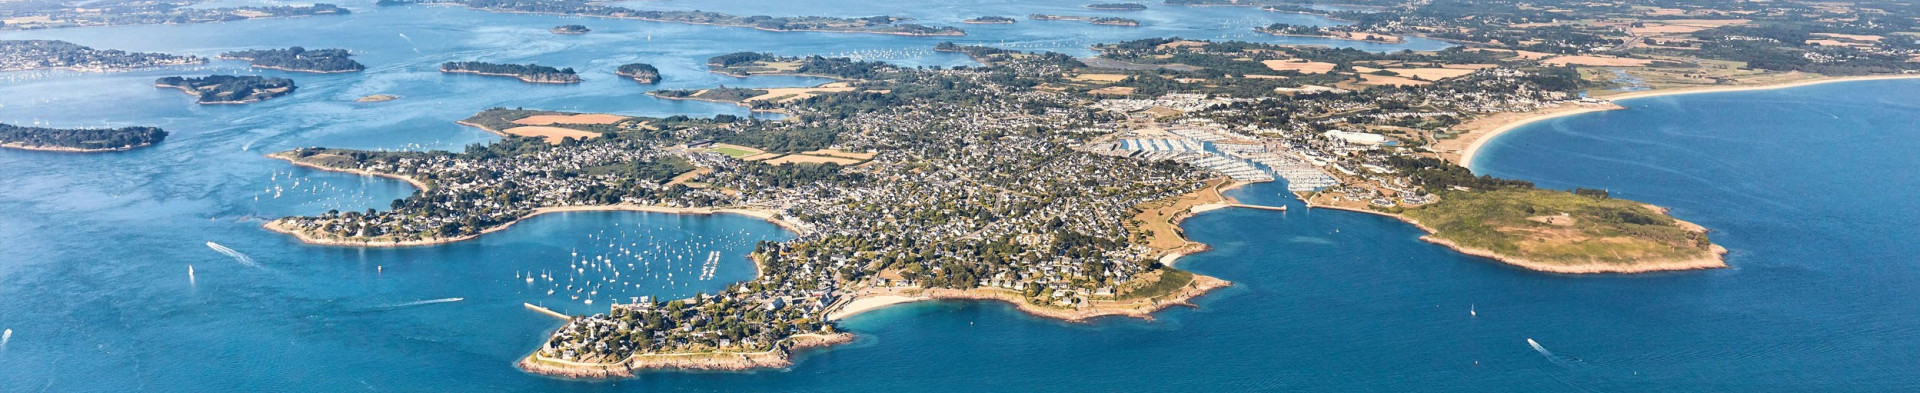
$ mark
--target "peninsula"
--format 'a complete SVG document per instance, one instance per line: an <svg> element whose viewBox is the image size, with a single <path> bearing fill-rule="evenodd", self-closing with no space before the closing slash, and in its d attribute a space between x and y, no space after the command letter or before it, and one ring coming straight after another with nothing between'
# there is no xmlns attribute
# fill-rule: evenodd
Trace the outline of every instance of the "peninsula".
<svg viewBox="0 0 1920 393"><path fill-rule="evenodd" d="M357 72L365 69L364 65L351 59L351 53L344 49L320 49L310 50L297 46L284 49L249 50L224 53L218 56L222 59L240 60L249 61L252 67L295 72L322 73L336 73Z"/></svg>
<svg viewBox="0 0 1920 393"><path fill-rule="evenodd" d="M194 56L181 56L159 53L129 52L117 50L100 50L64 41L46 40L0 40L0 71L16 71L40 69L66 69L85 72L104 72L123 71L142 68L197 64L205 63L205 59Z"/></svg>
<svg viewBox="0 0 1920 393"><path fill-rule="evenodd" d="M503 64L480 62L445 62L440 67L440 71L444 73L461 73L494 76L514 77L522 81L530 83L544 83L559 84L578 83L582 81L572 68L556 68L531 64L522 65L518 64Z"/></svg>
<svg viewBox="0 0 1920 393"><path fill-rule="evenodd" d="M177 89L196 98L198 103L203 105L226 104L243 104L257 102L290 94L297 88L293 81L285 78L253 76L212 75L205 77L194 78L180 77L164 77L156 80L153 86Z"/></svg>
<svg viewBox="0 0 1920 393"><path fill-rule="evenodd" d="M35 127L24 127L0 123L0 147L14 149L84 153L122 151L154 145L164 140L168 133L158 128L149 127L97 128L62 129Z"/></svg>
<svg viewBox="0 0 1920 393"><path fill-rule="evenodd" d="M836 321L875 307L928 299L998 300L1039 316L1075 320L1107 316L1145 317L1229 283L1177 268L1178 257L1207 249L1183 236L1178 222L1198 212L1241 205L1222 193L1239 185L1285 179L1287 188L1312 206L1389 215L1429 232L1427 241L1520 268L1559 273L1621 273L1725 267L1724 249L1710 241L1707 231L1653 207L1593 189L1556 190L1472 173L1460 160L1459 141L1531 114L1611 109L1615 71L1636 75L1652 90L1739 86L1850 75L1901 75L1920 70L1905 42L1885 39L1912 26L1888 21L1831 27L1870 6L1690 2L1718 22L1675 22L1668 11L1558 1L1548 10L1530 3L1497 1L1466 8L1443 2L1336 14L1367 34L1443 37L1463 44L1442 50L1377 53L1351 49L1159 38L1096 45L1094 58L942 43L937 50L969 54L983 65L945 68L909 68L849 59L742 52L709 58L710 70L731 75L811 75L843 84L786 99L756 99L754 109L788 113L781 121L734 116L653 118L495 108L462 122L510 136L458 152L398 152L311 148L276 154L300 165L407 179L423 188L387 209L280 218L267 226L314 243L377 245L433 244L468 239L543 212L589 210L739 212L781 223L799 235L790 241L759 243L750 255L760 272L753 279L686 299L643 299L611 305L606 313L572 317L518 363L529 372L584 378L624 377L648 369L744 370L788 365L794 351L848 340ZM726 100L774 95L773 89L712 88L659 93ZM1177 4L1218 4L1226 1L1182 0Z"/></svg>

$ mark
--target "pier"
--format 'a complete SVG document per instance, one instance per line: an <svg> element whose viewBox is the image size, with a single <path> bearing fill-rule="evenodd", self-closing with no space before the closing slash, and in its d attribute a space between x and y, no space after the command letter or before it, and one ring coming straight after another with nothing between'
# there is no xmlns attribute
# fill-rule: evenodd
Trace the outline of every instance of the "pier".
<svg viewBox="0 0 1920 393"><path fill-rule="evenodd" d="M1230 207L1236 207L1264 210L1277 211L1286 211L1289 209L1285 206L1273 206L1255 205L1235 203L1227 205Z"/></svg>
<svg viewBox="0 0 1920 393"><path fill-rule="evenodd" d="M525 307L534 311L554 317L564 320L571 320L573 317L536 305L529 303L522 303Z"/></svg>

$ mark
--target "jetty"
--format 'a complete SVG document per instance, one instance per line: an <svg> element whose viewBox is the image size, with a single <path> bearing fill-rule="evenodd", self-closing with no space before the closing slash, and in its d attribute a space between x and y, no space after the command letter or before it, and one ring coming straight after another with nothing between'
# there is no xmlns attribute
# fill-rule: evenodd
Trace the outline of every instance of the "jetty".
<svg viewBox="0 0 1920 393"><path fill-rule="evenodd" d="M1247 208L1254 209L1276 211L1286 211L1289 209L1285 206L1275 206L1255 205L1236 203L1231 203L1226 206L1233 207Z"/></svg>
<svg viewBox="0 0 1920 393"><path fill-rule="evenodd" d="M522 303L525 307L540 313L564 320L569 320L573 319L572 317L552 310L547 308L529 303Z"/></svg>

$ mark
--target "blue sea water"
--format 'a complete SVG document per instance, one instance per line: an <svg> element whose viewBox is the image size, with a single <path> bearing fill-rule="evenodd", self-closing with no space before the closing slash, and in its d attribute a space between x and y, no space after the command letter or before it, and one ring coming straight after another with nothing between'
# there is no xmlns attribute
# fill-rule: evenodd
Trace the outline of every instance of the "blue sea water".
<svg viewBox="0 0 1920 393"><path fill-rule="evenodd" d="M570 313L589 313L634 296L683 297L748 278L752 242L791 237L771 224L740 216L681 216L643 213L572 213L541 216L470 242L423 248L373 249L312 246L258 228L266 218L378 207L413 190L402 182L294 168L261 155L299 146L450 150L495 137L450 123L489 106L504 106L646 115L746 113L734 106L647 98L649 89L812 84L809 78L729 78L702 71L704 58L740 50L862 56L910 65L964 65L965 57L925 50L943 40L1085 54L1087 44L1169 35L1302 43L1352 43L1255 35L1246 29L1275 22L1326 24L1324 19L1230 7L1168 7L1118 14L1148 23L1137 29L1025 20L1013 25L966 25L967 38L798 33L548 16L493 14L447 7L378 7L351 1L352 16L189 25L108 27L0 33L0 39L52 38L103 48L211 55L230 49L291 46L352 48L370 68L365 73L318 75L246 70L239 62L111 74L47 71L0 73L0 121L57 126L158 125L175 133L163 145L124 153L80 155L0 150L0 241L0 327L14 332L0 347L0 391L740 391L1124 391L1726 391L1747 390L1898 391L1919 389L1920 307L1913 304L1916 206L1912 156L1920 82L1847 83L1774 91L1677 96L1628 101L1629 110L1568 117L1527 127L1489 145L1475 169L1555 187L1602 187L1620 196L1672 207L1675 215L1707 226L1732 252L1733 269L1629 276L1561 276L1517 270L1420 242L1416 228L1374 215L1305 209L1277 184L1250 185L1234 194L1252 203L1289 205L1292 212L1221 209L1187 221L1189 235L1216 248L1179 264L1236 284L1146 320L1111 318L1079 324L1031 318L998 303L930 302L881 309L843 322L861 337L852 344L803 354L793 369L750 373L657 373L611 382L566 381L523 374L510 366L560 322L521 307L532 302ZM1094 14L1076 2L721 2L633 2L635 8L692 8L748 14L902 15L945 26L979 15ZM243 106L198 106L178 92L147 86L154 77L218 72L289 76L302 86L291 96ZM529 62L582 69L587 83L557 87L433 71L450 59ZM660 86L640 86L610 75L614 66L635 61L654 63L667 78ZM566 293L566 270L580 284L621 270L624 288L601 284L592 295ZM544 30L568 22L592 26L587 36L558 36ZM698 279L708 254L724 255L709 281ZM360 104L352 99L378 93L401 95L397 102ZM1437 48L1435 42L1366 49Z"/></svg>

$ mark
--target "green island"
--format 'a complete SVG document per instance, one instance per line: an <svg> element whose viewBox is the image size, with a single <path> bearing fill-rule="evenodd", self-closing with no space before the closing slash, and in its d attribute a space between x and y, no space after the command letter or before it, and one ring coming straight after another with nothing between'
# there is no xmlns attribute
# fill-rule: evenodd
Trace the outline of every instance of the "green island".
<svg viewBox="0 0 1920 393"><path fill-rule="evenodd" d="M468 61L466 62L447 62L442 64L439 69L442 73L461 73L494 76L501 76L514 77L522 81L530 83L548 83L557 84L578 83L582 80L572 68L557 68L532 64L504 64Z"/></svg>
<svg viewBox="0 0 1920 393"><path fill-rule="evenodd" d="M458 5L480 10L499 12L545 14L642 20L656 22L742 27L779 32L821 32L864 33L911 36L964 36L964 31L950 27L932 27L918 24L902 23L906 18L883 16L852 18L809 16L794 17L742 16L700 11L658 11L638 10L583 0L380 0L379 5L423 4L428 5Z"/></svg>
<svg viewBox="0 0 1920 393"><path fill-rule="evenodd" d="M737 370L786 367L794 351L849 341L835 321L879 306L935 299L999 300L1036 315L1073 321L1112 315L1145 318L1230 283L1178 268L1180 256L1208 249L1183 235L1180 220L1213 209L1250 207L1222 194L1240 185L1281 179L1312 207L1382 214L1421 227L1431 242L1520 268L1565 274L1618 273L1723 268L1723 251L1704 230L1660 209L1591 189L1551 190L1526 182L1475 175L1465 167L1484 142L1519 125L1555 116L1621 108L1608 99L1865 78L1914 77L1920 66L1905 32L1920 31L1912 20L1860 18L1887 12L1884 4L1730 3L1684 0L1656 5L1622 6L1566 1L1429 2L1324 13L1350 22L1353 33L1441 38L1459 44L1443 50L1386 52L1248 42L1155 38L1097 45L1089 58L942 43L936 50L969 54L980 66L911 68L849 59L734 53L708 59L710 71L730 75L806 75L838 80L803 92L722 87L661 93L741 102L789 115L779 121L735 116L659 118L495 108L460 122L504 137L457 152L379 151L308 148L272 154L299 166L406 179L420 190L379 210L281 218L265 226L311 243L357 246L416 246L465 240L550 212L619 210L753 216L787 227L797 238L755 246L756 278L686 299L642 299L610 306L607 313L573 317L518 363L532 373L580 378L619 378L654 369ZM1297 4L1207 0L1168 0L1172 5L1260 5L1276 11L1310 12Z"/></svg>
<svg viewBox="0 0 1920 393"><path fill-rule="evenodd" d="M1095 10L1112 11L1138 11L1147 9L1146 5L1138 3L1100 3L1084 5L1084 8Z"/></svg>
<svg viewBox="0 0 1920 393"><path fill-rule="evenodd" d="M649 64L641 63L630 63L619 66L616 71L616 75L626 77L643 84L651 84L658 83L661 79L658 69Z"/></svg>
<svg viewBox="0 0 1920 393"><path fill-rule="evenodd" d="M1085 21L1091 24L1098 25L1121 26L1133 27L1141 25L1139 21L1131 19L1115 17L1078 16L1073 15L1030 14L1028 19L1046 21L1059 21L1063 20L1074 21Z"/></svg>
<svg viewBox="0 0 1920 393"><path fill-rule="evenodd" d="M0 147L27 150L67 152L80 152L84 153L122 151L154 145L164 140L168 133L156 127L88 128L62 129L18 126L0 123Z"/></svg>
<svg viewBox="0 0 1920 393"><path fill-rule="evenodd" d="M583 25L573 24L568 25L557 26L549 30L554 34L571 35L578 35L587 33L592 30Z"/></svg>
<svg viewBox="0 0 1920 393"><path fill-rule="evenodd" d="M1012 24L1017 23L1017 20L1013 18L1001 16L981 16L979 17L963 20L963 23L972 24Z"/></svg>
<svg viewBox="0 0 1920 393"><path fill-rule="evenodd" d="M117 25L205 23L262 18L280 18L325 15L347 15L350 11L332 4L320 3L302 6L256 6L209 8L190 7L201 1L191 0L48 0L0 2L0 30L16 30Z"/></svg>
<svg viewBox="0 0 1920 393"><path fill-rule="evenodd" d="M203 105L226 104L243 104L257 102L290 94L297 88L292 79L273 77L221 75L211 75L204 77L164 77L156 80L153 86L165 88L174 88L196 97L198 103Z"/></svg>
<svg viewBox="0 0 1920 393"><path fill-rule="evenodd" d="M247 50L223 53L217 57L222 59L241 60L248 61L252 67L297 72L322 73L336 73L357 72L365 69L364 65L351 59L351 53L344 49L318 49L310 50L297 46L284 49Z"/></svg>
<svg viewBox="0 0 1920 393"><path fill-rule="evenodd" d="M66 69L85 72L103 72L122 71L143 68L205 63L205 59L194 56L180 56L160 53L132 52L117 50L100 50L64 41L48 40L0 40L0 71L16 71L42 69Z"/></svg>

